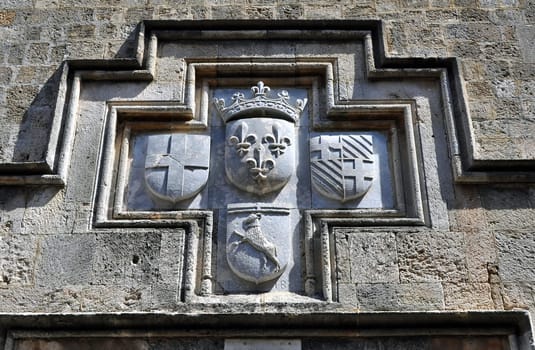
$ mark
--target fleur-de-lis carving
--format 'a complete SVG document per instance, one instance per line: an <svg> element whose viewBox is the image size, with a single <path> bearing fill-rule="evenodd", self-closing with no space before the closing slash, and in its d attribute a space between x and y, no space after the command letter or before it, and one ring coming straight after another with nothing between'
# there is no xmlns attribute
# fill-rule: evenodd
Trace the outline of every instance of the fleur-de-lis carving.
<svg viewBox="0 0 535 350"><path fill-rule="evenodd" d="M252 176L256 181L260 181L266 179L268 174L271 170L275 168L275 161L272 159L263 159L263 155L264 151L263 146L259 145L254 149L254 157L246 159L246 162L249 167L249 171L252 175Z"/></svg>
<svg viewBox="0 0 535 350"><path fill-rule="evenodd" d="M247 123L241 122L237 127L235 135L231 136L228 140L229 145L235 146L236 151L240 157L244 156L248 153L250 148L252 144L256 142L257 136L253 134L247 134L248 130Z"/></svg>
<svg viewBox="0 0 535 350"><path fill-rule="evenodd" d="M289 99L289 94L287 90L282 90L279 94L278 92L278 96L282 99L286 101L290 100Z"/></svg>
<svg viewBox="0 0 535 350"><path fill-rule="evenodd" d="M237 92L233 94L232 99L233 100L243 99L245 97L243 93L239 92Z"/></svg>
<svg viewBox="0 0 535 350"><path fill-rule="evenodd" d="M263 81L259 81L256 86L251 87L251 91L253 92L255 96L263 96L265 95L271 90L270 87L264 85Z"/></svg>
<svg viewBox="0 0 535 350"><path fill-rule="evenodd" d="M281 155L286 151L287 147L291 145L291 139L288 137L282 135L281 130L281 126L277 123L273 123L272 128L273 134L266 134L263 139L263 142L268 144L268 148L275 157L279 157Z"/></svg>

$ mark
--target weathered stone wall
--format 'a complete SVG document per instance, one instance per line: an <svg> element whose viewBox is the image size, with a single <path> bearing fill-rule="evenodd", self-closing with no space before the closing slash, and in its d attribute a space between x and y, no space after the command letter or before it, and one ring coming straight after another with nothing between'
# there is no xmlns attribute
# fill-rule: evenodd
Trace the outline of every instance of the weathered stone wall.
<svg viewBox="0 0 535 350"><path fill-rule="evenodd" d="M56 94L57 71L64 59L102 59L132 56L136 24L145 19L379 19L384 21L385 50L389 56L410 57L454 56L460 58L480 158L492 160L522 160L535 158L535 5L531 0L323 1L271 1L261 0L181 1L147 0L142 7L140 1L102 0L3 0L0 5L0 126L0 160L4 162L41 160L51 120ZM338 229L335 234L337 248L346 259L340 262L340 295L343 303L364 311L403 310L498 310L525 309L535 312L535 184L457 184L455 188L455 201L448 203L450 230L414 229L363 230ZM128 234L78 233L86 221L90 203L72 203L77 198L74 188L26 187L0 187L0 312L27 311L31 312L157 310L173 309L175 304L173 286L159 285L159 275L176 273L173 257L181 251L179 239L163 230L156 234L132 228ZM131 252L138 249L147 255L133 262ZM30 140L22 136L30 130L33 136ZM77 186L91 188L92 182Z"/></svg>

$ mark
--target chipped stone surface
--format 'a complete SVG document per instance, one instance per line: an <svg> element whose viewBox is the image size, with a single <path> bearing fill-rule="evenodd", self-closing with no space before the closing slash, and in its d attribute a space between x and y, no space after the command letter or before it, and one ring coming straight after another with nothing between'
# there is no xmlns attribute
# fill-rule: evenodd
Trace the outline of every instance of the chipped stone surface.
<svg viewBox="0 0 535 350"><path fill-rule="evenodd" d="M409 308L412 310L444 310L444 300L443 289L440 283L362 283L356 285L356 290L359 309L363 311L400 311Z"/></svg>
<svg viewBox="0 0 535 350"><path fill-rule="evenodd" d="M29 285L33 284L34 280L34 269L35 267L34 258L37 252L38 241L36 237L32 235L9 234L0 236L0 288L9 288L14 286Z"/></svg>
<svg viewBox="0 0 535 350"><path fill-rule="evenodd" d="M397 240L400 275L400 281L405 282L444 281L465 281L467 278L467 270L465 256L463 249L463 234L452 232L417 232L415 233L401 233L397 235Z"/></svg>
<svg viewBox="0 0 535 350"><path fill-rule="evenodd" d="M476 310L480 309L483 310L494 309L494 304L491 295L491 286L487 283L444 283L443 285L445 302L445 308L448 310L467 309L472 310Z"/></svg>
<svg viewBox="0 0 535 350"><path fill-rule="evenodd" d="M341 229L336 231L335 235L345 237L349 241L349 245L348 249L344 251L342 245L339 246L340 250L337 256L342 280L345 269L341 268L345 260L349 258L351 266L350 276L352 282L357 283L398 282L399 278L397 255L396 243L394 234L390 233L368 232L353 232Z"/></svg>

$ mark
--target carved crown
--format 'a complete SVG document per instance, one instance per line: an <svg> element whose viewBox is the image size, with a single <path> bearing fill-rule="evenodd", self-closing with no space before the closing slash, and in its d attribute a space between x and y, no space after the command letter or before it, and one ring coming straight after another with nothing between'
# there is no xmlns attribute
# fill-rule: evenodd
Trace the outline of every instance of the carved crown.
<svg viewBox="0 0 535 350"><path fill-rule="evenodd" d="M236 92L232 98L232 102L229 106L225 107L225 100L216 98L213 100L214 104L220 115L225 122L236 119L247 117L249 113L255 113L255 116L269 116L273 118L279 118L289 120L295 123L299 118L300 114L306 105L308 99L297 99L294 106L289 103L289 95L287 91L283 90L277 94L279 98L270 98L268 95L271 89L260 80L256 86L250 87L253 94L252 98L247 99L242 92Z"/></svg>

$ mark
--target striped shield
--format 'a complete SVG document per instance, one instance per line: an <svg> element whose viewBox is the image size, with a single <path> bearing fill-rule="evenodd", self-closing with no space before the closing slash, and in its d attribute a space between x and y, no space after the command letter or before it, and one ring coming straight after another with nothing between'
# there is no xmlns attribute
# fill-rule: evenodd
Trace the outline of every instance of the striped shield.
<svg viewBox="0 0 535 350"><path fill-rule="evenodd" d="M315 190L324 196L342 202L349 201L363 196L371 187L375 174L376 168L374 163L373 140L372 135L345 134L343 135L323 135L314 137L310 139L311 171L312 184Z"/></svg>

